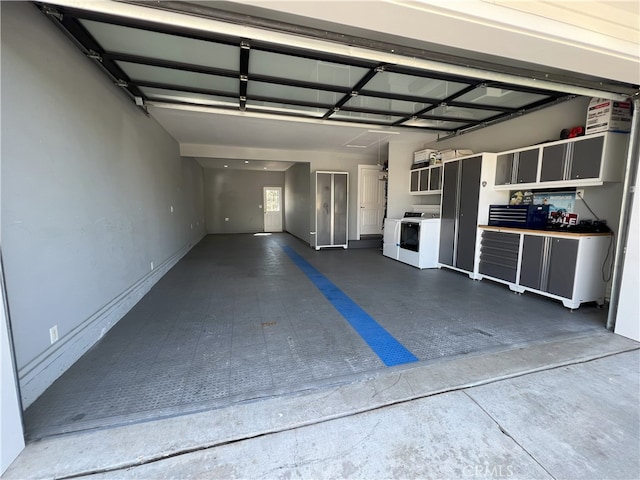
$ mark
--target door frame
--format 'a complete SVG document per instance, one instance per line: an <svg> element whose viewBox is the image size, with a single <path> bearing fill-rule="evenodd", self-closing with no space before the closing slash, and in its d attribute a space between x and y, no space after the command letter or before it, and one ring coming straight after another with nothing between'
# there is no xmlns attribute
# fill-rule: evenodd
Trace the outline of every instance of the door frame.
<svg viewBox="0 0 640 480"><path fill-rule="evenodd" d="M360 240L361 235L360 214L359 216L360 204L360 198L362 188L361 181L361 176L362 170L372 170L374 169L381 173L383 166L374 164L358 164L358 170L357 193L357 202L356 211L357 215L356 228L356 240Z"/></svg>
<svg viewBox="0 0 640 480"><path fill-rule="evenodd" d="M263 186L263 222L263 231L267 233L265 220L266 214L266 194L267 190L272 189L276 189L280 190L280 230L271 232L268 233L279 233L284 231L284 190L282 186Z"/></svg>

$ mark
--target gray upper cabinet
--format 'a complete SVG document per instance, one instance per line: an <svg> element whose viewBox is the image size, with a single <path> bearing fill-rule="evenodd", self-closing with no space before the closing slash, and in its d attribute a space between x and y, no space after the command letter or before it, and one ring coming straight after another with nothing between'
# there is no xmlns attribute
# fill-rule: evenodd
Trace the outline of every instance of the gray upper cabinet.
<svg viewBox="0 0 640 480"><path fill-rule="evenodd" d="M435 165L413 170L410 173L410 193L415 194L441 194L442 174L443 169L442 165Z"/></svg>
<svg viewBox="0 0 640 480"><path fill-rule="evenodd" d="M629 135L624 133L608 132L542 144L535 147L523 148L498 154L497 160L495 184L497 189L508 189L517 184L531 188L602 185L606 182L621 182Z"/></svg>
<svg viewBox="0 0 640 480"><path fill-rule="evenodd" d="M500 155L497 158L496 181L496 185L506 185L536 183L537 177L539 151L538 147L533 149L523 150Z"/></svg>
<svg viewBox="0 0 640 480"><path fill-rule="evenodd" d="M543 182L599 178L603 159L604 137L600 136L595 138L583 137L576 141L543 147L542 154L542 163L540 181Z"/></svg>

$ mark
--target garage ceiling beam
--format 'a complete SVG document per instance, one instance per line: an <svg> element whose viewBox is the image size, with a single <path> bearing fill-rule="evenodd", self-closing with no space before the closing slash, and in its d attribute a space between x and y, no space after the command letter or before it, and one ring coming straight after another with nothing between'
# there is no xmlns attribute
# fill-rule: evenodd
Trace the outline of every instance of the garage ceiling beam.
<svg viewBox="0 0 640 480"><path fill-rule="evenodd" d="M158 10L158 15L148 14L156 21L164 21L170 24L179 23L190 28L228 33L243 32L252 39L351 56L357 56L364 59L431 70L441 73L504 82L510 84L558 91L569 94L624 100L636 92L639 86L618 82L613 82L603 79L586 79L581 77L496 64L467 58L458 57L392 43L382 42L340 33L230 12L206 6L177 1L167 1L152 3L134 0L122 0L117 6L100 4L91 6L91 1L60 0L54 3L85 8L90 10L136 17L139 7L146 11L153 9ZM168 21L165 11L181 14L184 18L179 19L174 16Z"/></svg>

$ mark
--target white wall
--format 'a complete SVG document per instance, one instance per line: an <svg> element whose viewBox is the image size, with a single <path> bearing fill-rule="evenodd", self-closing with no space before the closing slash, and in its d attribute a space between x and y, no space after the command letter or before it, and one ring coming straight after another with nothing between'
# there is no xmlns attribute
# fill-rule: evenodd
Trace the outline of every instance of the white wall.
<svg viewBox="0 0 640 480"><path fill-rule="evenodd" d="M5 471L25 446L22 424L22 418L20 408L19 397L13 359L10 344L5 305L4 291L0 288L0 399L0 474ZM4 275L0 264L0 276Z"/></svg>
<svg viewBox="0 0 640 480"><path fill-rule="evenodd" d="M205 196L205 213L207 233L213 234L228 233L252 233L264 231L263 187L284 187L285 173L280 171L266 171L244 170L214 169L206 168L204 174Z"/></svg>
<svg viewBox="0 0 640 480"><path fill-rule="evenodd" d="M423 148L424 143L409 143L394 141L390 141L388 147L388 185L387 195L388 199L387 208L387 218L402 218L404 212L411 210L411 205L419 203L421 201L418 197L410 194L410 170L413 163L413 153Z"/></svg>
<svg viewBox="0 0 640 480"><path fill-rule="evenodd" d="M8 297L24 406L29 404L129 310L174 263L204 235L202 168L192 159L181 159L177 143L153 120L136 107L30 3L2 2L2 238ZM57 324L60 340L51 346L48 330Z"/></svg>
<svg viewBox="0 0 640 480"><path fill-rule="evenodd" d="M636 188L632 206L628 237L624 263L624 267L617 314L616 318L615 333L616 333L640 342L640 302L638 288L640 281L640 199L637 188L640 183L640 168L635 181Z"/></svg>
<svg viewBox="0 0 640 480"><path fill-rule="evenodd" d="M579 97L510 120L458 136L426 144L426 148L434 148L440 150L451 148L458 149L470 149L474 152L498 152L559 139L561 130L585 124L588 103L590 99L586 97Z"/></svg>

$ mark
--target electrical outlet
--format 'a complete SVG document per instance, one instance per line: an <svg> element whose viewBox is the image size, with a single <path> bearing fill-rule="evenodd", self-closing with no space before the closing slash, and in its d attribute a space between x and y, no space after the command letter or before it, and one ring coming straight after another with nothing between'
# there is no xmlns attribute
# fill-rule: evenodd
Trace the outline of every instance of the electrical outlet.
<svg viewBox="0 0 640 480"><path fill-rule="evenodd" d="M576 194L579 199L585 198L584 197L584 193L585 193L584 189L579 188L577 189L576 190Z"/></svg>
<svg viewBox="0 0 640 480"><path fill-rule="evenodd" d="M150 262L150 266L151 270L154 270L154 262L152 262L154 261Z"/></svg>
<svg viewBox="0 0 640 480"><path fill-rule="evenodd" d="M173 213L174 212L174 208L172 204L170 207L170 212Z"/></svg>
<svg viewBox="0 0 640 480"><path fill-rule="evenodd" d="M225 217L224 221L225 219L225 222L227 222L229 221L229 217Z"/></svg>
<svg viewBox="0 0 640 480"><path fill-rule="evenodd" d="M52 344L58 341L59 337L58 333L58 329L57 325L52 326L49 331L50 337L50 343Z"/></svg>

